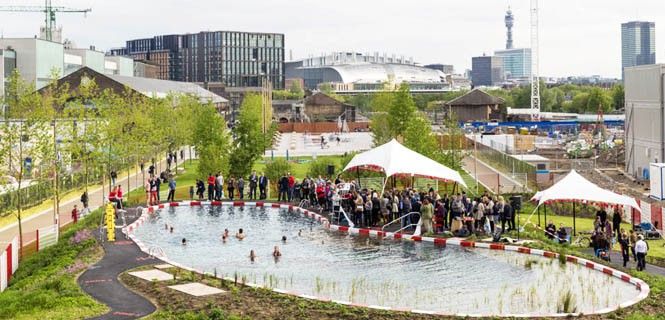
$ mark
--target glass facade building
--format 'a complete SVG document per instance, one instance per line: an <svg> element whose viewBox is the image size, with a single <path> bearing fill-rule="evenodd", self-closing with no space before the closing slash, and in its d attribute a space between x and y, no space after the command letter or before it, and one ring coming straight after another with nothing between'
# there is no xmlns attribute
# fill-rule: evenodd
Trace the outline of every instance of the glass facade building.
<svg viewBox="0 0 665 320"><path fill-rule="evenodd" d="M653 22L632 21L632 22L622 23L621 28L622 58L622 78L623 80L624 68L629 67L643 65L655 64L655 23Z"/></svg>
<svg viewBox="0 0 665 320"><path fill-rule="evenodd" d="M481 56L477 57L472 57L472 64L471 79L474 87L481 86L493 86L500 85L504 80L503 60L501 57L493 56Z"/></svg>
<svg viewBox="0 0 665 320"><path fill-rule="evenodd" d="M515 49L497 50L494 55L503 59L503 69L506 79L528 79L531 75L531 69L532 57L530 48L519 48Z"/></svg>
<svg viewBox="0 0 665 320"><path fill-rule="evenodd" d="M164 79L178 81L207 83L220 82L229 87L255 87L262 86L266 81L270 81L274 89L284 89L284 34L222 31L202 32L192 34L156 36L152 38L140 39L127 41L125 48L115 50L112 54L125 54L135 59L151 61L159 65L159 78Z"/></svg>

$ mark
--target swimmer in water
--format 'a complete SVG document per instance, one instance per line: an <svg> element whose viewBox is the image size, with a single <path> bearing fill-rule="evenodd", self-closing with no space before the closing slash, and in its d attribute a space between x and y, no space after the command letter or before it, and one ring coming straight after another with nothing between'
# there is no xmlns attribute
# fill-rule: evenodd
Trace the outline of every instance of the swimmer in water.
<svg viewBox="0 0 665 320"><path fill-rule="evenodd" d="M250 257L249 255L251 262L254 262L256 257L255 251L252 249L250 252Z"/></svg>
<svg viewBox="0 0 665 320"><path fill-rule="evenodd" d="M282 255L278 246L275 246L272 254L274 258L280 257Z"/></svg>
<svg viewBox="0 0 665 320"><path fill-rule="evenodd" d="M228 236L225 234L223 235L222 236L222 242L224 243L228 242L227 241Z"/></svg>
<svg viewBox="0 0 665 320"><path fill-rule="evenodd" d="M287 240L287 238L284 234L281 239L283 243L284 241L284 244Z"/></svg>
<svg viewBox="0 0 665 320"><path fill-rule="evenodd" d="M174 230L172 226L170 228L170 233L173 233L173 229Z"/></svg>
<svg viewBox="0 0 665 320"><path fill-rule="evenodd" d="M245 237L245 233L244 235L243 230L241 227L236 235L236 238L239 240L243 240Z"/></svg>
<svg viewBox="0 0 665 320"><path fill-rule="evenodd" d="M187 243L186 244L186 240L184 237L181 242L184 247Z"/></svg>
<svg viewBox="0 0 665 320"><path fill-rule="evenodd" d="M298 236L302 236L302 229L300 229L298 233Z"/></svg>
<svg viewBox="0 0 665 320"><path fill-rule="evenodd" d="M165 230L168 230L169 229L168 224L165 223Z"/></svg>
<svg viewBox="0 0 665 320"><path fill-rule="evenodd" d="M224 231L224 236L228 237L229 235L229 230L225 228Z"/></svg>

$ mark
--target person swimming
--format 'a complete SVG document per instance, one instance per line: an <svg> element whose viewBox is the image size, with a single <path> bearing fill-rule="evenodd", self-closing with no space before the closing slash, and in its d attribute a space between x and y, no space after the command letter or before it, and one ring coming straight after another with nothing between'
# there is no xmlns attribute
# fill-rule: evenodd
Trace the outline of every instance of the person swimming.
<svg viewBox="0 0 665 320"><path fill-rule="evenodd" d="M168 232L169 228L169 227L167 223L165 223L164 227L165 225L165 230L167 230Z"/></svg>
<svg viewBox="0 0 665 320"><path fill-rule="evenodd" d="M256 255L254 250L252 249L250 252L250 257L249 255L251 262L254 262L256 258Z"/></svg>
<svg viewBox="0 0 665 320"><path fill-rule="evenodd" d="M173 233L174 230L172 226L170 228L170 233Z"/></svg>
<svg viewBox="0 0 665 320"><path fill-rule="evenodd" d="M274 258L280 257L282 255L278 246L275 246L272 254Z"/></svg>
<svg viewBox="0 0 665 320"><path fill-rule="evenodd" d="M284 241L284 244L287 240L287 238L284 234L281 239L283 243Z"/></svg>
<svg viewBox="0 0 665 320"><path fill-rule="evenodd" d="M229 230L225 228L224 231L224 237L225 235L228 239L229 234Z"/></svg>
<svg viewBox="0 0 665 320"><path fill-rule="evenodd" d="M223 234L221 238L223 243L226 243L227 242L227 238L228 238L227 234Z"/></svg>
<svg viewBox="0 0 665 320"><path fill-rule="evenodd" d="M302 229L300 229L298 233L298 236L302 236Z"/></svg>
<svg viewBox="0 0 665 320"><path fill-rule="evenodd" d="M245 237L245 233L244 235L243 230L241 227L238 232L237 234L236 232L236 238L239 240L243 240Z"/></svg>
<svg viewBox="0 0 665 320"><path fill-rule="evenodd" d="M182 238L181 244L184 246L188 243L185 242L187 242L186 238Z"/></svg>

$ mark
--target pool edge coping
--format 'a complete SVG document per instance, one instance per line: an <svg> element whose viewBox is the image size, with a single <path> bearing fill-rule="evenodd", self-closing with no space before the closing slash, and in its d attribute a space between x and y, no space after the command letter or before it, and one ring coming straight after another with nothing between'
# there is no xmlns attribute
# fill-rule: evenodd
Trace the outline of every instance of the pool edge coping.
<svg viewBox="0 0 665 320"><path fill-rule="evenodd" d="M457 238L436 238L389 232L364 228L359 228L335 225L330 223L328 219L319 214L288 203L232 201L180 201L160 204L141 209L141 216L131 224L122 228L122 232L137 245L142 252L153 255L145 245L133 235L134 231L144 223L156 210L170 207L187 206L200 206L267 207L283 209L300 213L322 224L324 228L339 232L345 232L349 234L364 235L396 240L409 240L417 242L427 242L437 245L454 245L462 247L506 251L539 256L552 259L559 258L559 253L515 245L506 245L502 243L493 243L479 242ZM304 294L277 288L272 288L253 283L243 282L242 284L247 286L267 289L277 293L291 295L307 299L373 309L389 311L408 312L423 314L463 317L560 317L605 314L632 306L647 298L650 291L649 285L642 280L608 266L571 255L566 255L566 261L575 263L619 279L636 287L640 292L636 297L618 305L597 310L590 313L508 314L455 314L424 310L395 308L376 305L361 304ZM185 270L202 274L229 281L237 281L230 277L221 277L186 266L180 264L170 260L164 256L154 256L164 262Z"/></svg>

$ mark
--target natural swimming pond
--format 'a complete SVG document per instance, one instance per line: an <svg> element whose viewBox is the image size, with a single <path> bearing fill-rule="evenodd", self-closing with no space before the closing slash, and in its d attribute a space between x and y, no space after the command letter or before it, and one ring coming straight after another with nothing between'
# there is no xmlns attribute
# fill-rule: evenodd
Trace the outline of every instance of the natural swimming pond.
<svg viewBox="0 0 665 320"><path fill-rule="evenodd" d="M136 237L148 247L159 246L170 260L203 271L233 277L268 287L361 304L384 306L393 308L426 310L451 314L550 314L560 312L574 312L591 313L635 298L639 293L634 286L618 279L573 263L560 264L559 260L509 252L447 246L353 236L327 231L321 224L294 212L277 208L214 206L182 206L157 210L154 216L134 232ZM276 260L272 257L273 246L280 246L282 256ZM226 227L232 235L226 243L221 242L221 235ZM241 241L232 236L242 227L247 237ZM254 262L249 261L250 249L258 255ZM165 229L165 224L175 227L172 233ZM187 246L180 245L182 238L187 238ZM284 244L281 240L282 236L288 237Z"/></svg>

